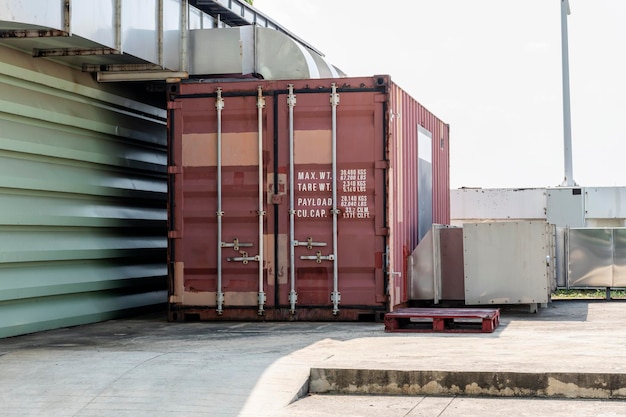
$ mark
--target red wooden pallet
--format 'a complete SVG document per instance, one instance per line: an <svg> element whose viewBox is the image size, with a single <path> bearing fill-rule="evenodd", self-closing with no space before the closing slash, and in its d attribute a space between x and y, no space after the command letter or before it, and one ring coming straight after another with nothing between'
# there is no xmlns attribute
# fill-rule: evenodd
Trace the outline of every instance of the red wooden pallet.
<svg viewBox="0 0 626 417"><path fill-rule="evenodd" d="M450 308L406 308L387 313L384 319L386 332L439 332L492 333L499 324L500 318L500 309Z"/></svg>

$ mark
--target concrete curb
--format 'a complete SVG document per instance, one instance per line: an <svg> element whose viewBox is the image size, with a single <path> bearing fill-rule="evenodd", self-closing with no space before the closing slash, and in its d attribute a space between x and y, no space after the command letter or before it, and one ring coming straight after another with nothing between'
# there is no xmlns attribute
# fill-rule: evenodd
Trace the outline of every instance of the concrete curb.
<svg viewBox="0 0 626 417"><path fill-rule="evenodd" d="M473 372L380 370L372 369L352 369L312 368L310 376L309 393L328 394L388 395L460 395L506 397L534 397L590 399L626 399L626 373L566 373L550 372L532 373L471 371Z"/></svg>
<svg viewBox="0 0 626 417"><path fill-rule="evenodd" d="M307 395L310 391L310 378L311 377L307 378L303 385L298 389L296 393L291 400L290 400L288 405L293 403L307 396Z"/></svg>

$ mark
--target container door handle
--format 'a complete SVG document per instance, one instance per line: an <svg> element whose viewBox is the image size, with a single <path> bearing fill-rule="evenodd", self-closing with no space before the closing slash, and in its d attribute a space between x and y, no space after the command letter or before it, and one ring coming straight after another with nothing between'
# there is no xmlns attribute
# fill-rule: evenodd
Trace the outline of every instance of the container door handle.
<svg viewBox="0 0 626 417"><path fill-rule="evenodd" d="M314 242L312 238L308 237L306 241L306 242L295 240L293 242L294 247L301 246L308 247L306 248L310 250L314 247L323 247L327 246L327 242Z"/></svg>
<svg viewBox="0 0 626 417"><path fill-rule="evenodd" d="M254 243L248 243L240 242L238 238L234 238L233 242L221 242L221 247L224 248L228 247L232 248L236 251L239 251L240 246L241 247L252 247Z"/></svg>
<svg viewBox="0 0 626 417"><path fill-rule="evenodd" d="M323 262L321 260L334 261L335 257L333 254L327 255L322 255L321 251L317 251L316 255L312 256L300 256L301 261L302 260L313 260L317 262L318 264Z"/></svg>
<svg viewBox="0 0 626 417"><path fill-rule="evenodd" d="M258 262L260 261L260 257L259 255L253 256L248 256L248 252L242 251L239 253L243 256L237 257L233 257L227 258L228 263L229 262L241 262L245 265L249 263L249 261L254 261Z"/></svg>

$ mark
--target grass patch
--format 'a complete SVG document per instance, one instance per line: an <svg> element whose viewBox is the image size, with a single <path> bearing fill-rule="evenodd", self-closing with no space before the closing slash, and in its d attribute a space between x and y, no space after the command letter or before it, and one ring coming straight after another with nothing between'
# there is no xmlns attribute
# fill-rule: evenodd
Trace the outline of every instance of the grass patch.
<svg viewBox="0 0 626 417"><path fill-rule="evenodd" d="M554 300L581 299L606 299L606 289L559 289L552 294L551 298ZM611 299L626 299L626 289L611 289Z"/></svg>

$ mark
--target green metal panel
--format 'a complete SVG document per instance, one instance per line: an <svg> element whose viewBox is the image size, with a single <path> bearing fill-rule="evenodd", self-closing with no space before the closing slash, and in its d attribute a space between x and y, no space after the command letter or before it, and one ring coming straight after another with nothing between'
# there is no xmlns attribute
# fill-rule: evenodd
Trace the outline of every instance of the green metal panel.
<svg viewBox="0 0 626 417"><path fill-rule="evenodd" d="M118 87L103 86L94 82L88 74L51 62L34 59L16 51L0 47L0 338L9 336L108 319L165 304L167 295L166 271L166 115L164 110L144 103Z"/></svg>

